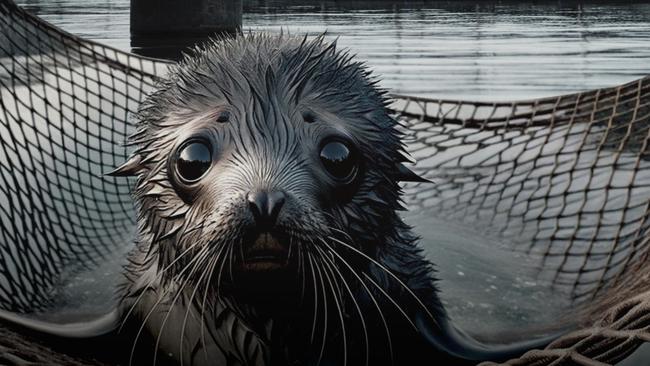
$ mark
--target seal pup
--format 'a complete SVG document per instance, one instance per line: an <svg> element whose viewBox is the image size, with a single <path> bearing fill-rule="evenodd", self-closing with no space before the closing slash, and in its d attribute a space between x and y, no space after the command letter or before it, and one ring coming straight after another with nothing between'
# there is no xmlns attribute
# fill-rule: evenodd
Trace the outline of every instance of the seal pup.
<svg viewBox="0 0 650 366"><path fill-rule="evenodd" d="M125 284L120 288L121 306L97 327L62 331L47 325L32 323L23 325L61 336L72 337L102 334L122 323L131 324L134 354L141 338L150 338L149 362L156 363L162 356L184 365L282 365L443 364L472 364L482 360L504 360L548 341L488 348L461 333L450 324L436 288L433 265L422 256L416 237L400 217L400 182L422 180L403 164L408 161L396 122L387 109L389 99L365 66L320 37L311 40L283 35L249 34L212 41L184 59L144 102L138 115L138 128L131 141L135 148L131 158L111 174L137 177L133 195L137 207L138 239L125 270Z"/></svg>

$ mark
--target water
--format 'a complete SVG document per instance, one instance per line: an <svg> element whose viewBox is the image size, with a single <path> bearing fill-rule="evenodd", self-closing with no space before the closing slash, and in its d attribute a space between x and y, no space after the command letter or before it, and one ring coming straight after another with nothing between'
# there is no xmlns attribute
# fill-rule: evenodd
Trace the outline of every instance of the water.
<svg viewBox="0 0 650 366"><path fill-rule="evenodd" d="M524 99L554 95L624 83L650 73L650 4L589 4L564 6L559 4L436 2L391 5L384 2L312 2L306 6L287 1L245 1L244 28L260 31L318 34L327 31L329 39L339 38L339 44L349 49L368 64L383 80L381 85L395 93L408 94L438 98L493 100ZM49 0L20 0L27 8L51 22L75 34L130 51L129 16L129 0Z"/></svg>
<svg viewBox="0 0 650 366"><path fill-rule="evenodd" d="M422 238L422 244L426 257L436 265L440 295L444 305L455 323L473 335L491 340L497 335L504 337L543 335L542 328L558 325L570 304L567 298L553 293L549 285L537 277L537 263L521 254L508 250L499 237L486 235L484 231L476 230L473 226L440 218L437 212L423 210L407 213L405 218Z"/></svg>

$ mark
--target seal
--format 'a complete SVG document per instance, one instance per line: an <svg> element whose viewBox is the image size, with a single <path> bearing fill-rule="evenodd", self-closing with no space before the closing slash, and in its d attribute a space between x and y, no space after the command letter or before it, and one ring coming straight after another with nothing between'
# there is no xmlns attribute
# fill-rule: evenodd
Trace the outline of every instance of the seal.
<svg viewBox="0 0 650 366"><path fill-rule="evenodd" d="M121 292L121 307L106 320L98 321L97 334L115 330L114 320L134 325L133 355L142 338L150 338L146 351L154 364L164 357L185 365L291 365L432 364L472 364L482 360L504 360L548 341L488 348L463 334L450 324L436 288L433 265L422 256L417 237L400 217L400 181L424 181L405 166L408 161L396 121L387 108L390 100L367 68L321 36L311 40L283 35L249 34L212 41L184 59L144 102L137 117L138 127L130 142L136 147L130 159L111 174L138 177L133 192L137 208L138 234L136 248L130 255ZM87 337L93 330L61 331L43 324L22 322L25 326L60 336Z"/></svg>

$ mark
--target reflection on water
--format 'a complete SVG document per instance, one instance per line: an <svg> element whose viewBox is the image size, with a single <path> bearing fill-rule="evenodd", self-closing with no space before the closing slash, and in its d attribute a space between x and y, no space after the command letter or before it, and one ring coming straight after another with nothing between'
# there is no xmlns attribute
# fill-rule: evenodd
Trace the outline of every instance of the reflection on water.
<svg viewBox="0 0 650 366"><path fill-rule="evenodd" d="M430 2L396 6L381 2L312 2L306 6L287 1L245 1L244 28L277 32L282 28L296 34L328 32L330 38L340 37L339 44L352 50L382 77L384 86L397 93L446 98L493 100L518 99L552 95L622 83L647 74L650 70L650 4L591 4L564 6L556 4L496 3L483 2L479 5L465 2ZM129 50L129 0L21 0L20 2L39 15L73 33Z"/></svg>
<svg viewBox="0 0 650 366"><path fill-rule="evenodd" d="M53 24L60 27L69 32L82 37L94 40L128 51L130 46L129 33L129 0L15 0L18 4Z"/></svg>

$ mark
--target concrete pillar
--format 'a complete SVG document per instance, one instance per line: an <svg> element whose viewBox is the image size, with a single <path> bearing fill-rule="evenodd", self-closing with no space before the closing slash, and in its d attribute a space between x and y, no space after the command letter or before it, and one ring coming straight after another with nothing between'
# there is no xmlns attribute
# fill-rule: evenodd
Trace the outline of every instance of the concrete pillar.
<svg viewBox="0 0 650 366"><path fill-rule="evenodd" d="M177 58L182 50L216 33L236 31L242 24L242 0L131 0L131 43L134 52L154 57Z"/></svg>

